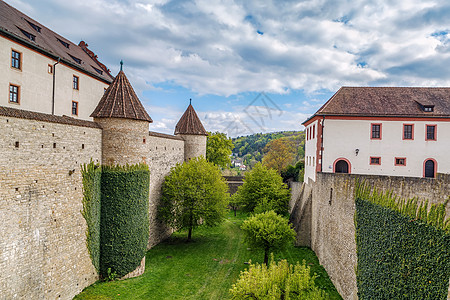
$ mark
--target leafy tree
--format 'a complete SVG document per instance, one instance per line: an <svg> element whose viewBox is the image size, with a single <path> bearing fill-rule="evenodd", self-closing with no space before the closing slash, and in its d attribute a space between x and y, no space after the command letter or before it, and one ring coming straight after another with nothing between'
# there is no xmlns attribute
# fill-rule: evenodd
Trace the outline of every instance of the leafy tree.
<svg viewBox="0 0 450 300"><path fill-rule="evenodd" d="M211 162L223 168L225 168L231 164L230 156L234 147L231 138L227 138L227 136L223 133L217 132L213 133L209 132L207 137L206 154L206 159Z"/></svg>
<svg viewBox="0 0 450 300"><path fill-rule="evenodd" d="M192 159L188 162L176 165L165 179L162 186L161 203L158 209L159 217L176 230L181 229L188 229L188 236L187 240L191 241L192 230L202 224L209 226L213 226L217 225L224 219L228 202L227 186L226 182L221 175L220 171L214 164L207 162L205 158L201 157Z"/></svg>
<svg viewBox="0 0 450 300"><path fill-rule="evenodd" d="M327 299L327 295L315 285L315 279L318 275L310 276L310 267L305 265L305 260L301 265L297 262L295 266L289 264L285 259L277 263L273 261L273 256L270 265L250 264L249 269L241 272L239 279L232 287L230 291L232 295L232 299L258 299L262 300L285 299L299 299L316 300Z"/></svg>
<svg viewBox="0 0 450 300"><path fill-rule="evenodd" d="M230 196L229 201L229 206L234 212L234 216L236 216L236 213L241 203L240 204L240 200L237 194L234 194Z"/></svg>
<svg viewBox="0 0 450 300"><path fill-rule="evenodd" d="M252 170L246 173L243 185L238 188L238 195L240 202L241 200L243 210L257 213L272 210L280 214L288 214L288 205L290 198L290 193L287 185L283 183L282 178L275 170L266 168L259 163L258 162Z"/></svg>
<svg viewBox="0 0 450 300"><path fill-rule="evenodd" d="M282 170L286 168L289 164L293 162L296 154L296 150L294 146L294 142L284 139L276 139L267 144L264 150L266 153L264 156L262 161L263 165L277 170L280 175Z"/></svg>
<svg viewBox="0 0 450 300"><path fill-rule="evenodd" d="M303 181L303 177L300 177L301 170L304 170L304 160L299 160L295 165L295 166L290 165L280 173L282 177L284 182L286 182L291 179L295 181L298 181L302 182Z"/></svg>
<svg viewBox="0 0 450 300"><path fill-rule="evenodd" d="M287 219L277 214L273 211L269 211L264 213L258 214L244 221L241 227L244 234L244 238L250 247L259 248L263 249L264 253L264 262L267 266L268 260L268 255L270 251L282 249L288 244L294 241L296 234L289 224Z"/></svg>

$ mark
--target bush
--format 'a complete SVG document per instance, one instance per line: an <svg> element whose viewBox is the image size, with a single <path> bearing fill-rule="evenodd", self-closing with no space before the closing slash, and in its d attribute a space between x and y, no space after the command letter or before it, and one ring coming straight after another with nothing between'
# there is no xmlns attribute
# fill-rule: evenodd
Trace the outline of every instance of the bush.
<svg viewBox="0 0 450 300"><path fill-rule="evenodd" d="M274 262L273 257L270 265L251 264L248 270L241 272L239 279L232 287L230 291L232 295L232 299L258 299L262 300L277 299L309 299L314 300L327 299L327 295L316 286L314 281L316 276L310 276L310 268L306 266L304 260L301 266L298 262L295 266L288 264L286 260L281 260L278 264Z"/></svg>
<svg viewBox="0 0 450 300"><path fill-rule="evenodd" d="M101 193L101 244L100 272L104 279L113 274L118 277L121 277L136 269L139 265L146 252L149 235L149 173L148 166L143 164L131 166L118 166L112 167L103 165Z"/></svg>
<svg viewBox="0 0 450 300"><path fill-rule="evenodd" d="M291 180L298 182L302 182L303 181L304 169L304 160L299 160L294 166L290 165L280 173L285 183Z"/></svg>
<svg viewBox="0 0 450 300"><path fill-rule="evenodd" d="M269 211L264 213L258 214L244 221L241 227L243 231L245 240L249 245L251 247L260 248L265 251L264 258L264 263L268 264L268 255L270 251L277 250L284 248L287 244L292 243L295 239L296 234L288 222L288 220L278 215L273 211Z"/></svg>
<svg viewBox="0 0 450 300"><path fill-rule="evenodd" d="M244 184L238 188L238 196L244 210L248 212L253 212L258 213L273 210L278 214L287 215L288 213L288 205L290 198L290 193L287 185L282 182L282 177L278 174L276 170L266 168L259 163L249 172L247 172L244 178Z"/></svg>
<svg viewBox="0 0 450 300"><path fill-rule="evenodd" d="M202 224L209 226L214 226L220 224L225 217L228 201L227 185L218 168L213 163L207 162L205 158L201 157L192 159L188 162L181 164L177 164L166 178L162 186L161 202L158 208L159 217L176 230L185 228L188 229L188 242L191 238L192 230L196 227Z"/></svg>

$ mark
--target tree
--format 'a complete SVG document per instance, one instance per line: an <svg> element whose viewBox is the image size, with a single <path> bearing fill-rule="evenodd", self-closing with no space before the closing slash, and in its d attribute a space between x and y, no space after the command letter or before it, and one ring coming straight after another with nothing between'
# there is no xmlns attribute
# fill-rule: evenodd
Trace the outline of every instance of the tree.
<svg viewBox="0 0 450 300"><path fill-rule="evenodd" d="M230 156L234 147L231 138L227 138L227 136L223 133L217 132L213 133L209 132L207 137L206 154L206 158L208 161L213 163L224 168L228 167L231 163Z"/></svg>
<svg viewBox="0 0 450 300"><path fill-rule="evenodd" d="M268 255L270 251L283 249L288 244L294 241L296 234L289 224L287 219L277 214L273 211L268 211L254 216L244 221L241 227L244 234L244 239L250 247L259 248L263 249L264 253L264 262L267 266L268 260Z"/></svg>
<svg viewBox="0 0 450 300"><path fill-rule="evenodd" d="M192 230L202 224L209 226L213 226L217 225L224 219L228 202L227 186L226 182L223 178L218 167L211 163L207 162L205 158L201 157L192 159L188 162L176 165L165 179L162 186L161 202L158 211L160 218L176 230L183 229L188 229L188 236L187 240L191 241Z"/></svg>
<svg viewBox="0 0 450 300"><path fill-rule="evenodd" d="M315 300L328 299L328 295L315 285L315 280L317 275L311 276L310 271L310 267L306 265L304 260L301 265L297 262L295 266L288 264L287 260L282 260L278 263L274 262L273 257L270 265L250 264L249 269L241 272L239 279L232 287L230 291L232 295L232 299L259 299L263 300L276 299L304 299Z"/></svg>
<svg viewBox="0 0 450 300"><path fill-rule="evenodd" d="M276 169L280 175L281 171L287 167L291 163L292 163L296 155L296 151L295 146L293 142L289 140L280 138L280 139L273 140L267 144L264 150L266 153L263 158L262 162L265 167Z"/></svg>
<svg viewBox="0 0 450 300"><path fill-rule="evenodd" d="M290 193L287 185L283 183L282 178L275 170L266 168L259 163L258 162L252 170L246 173L243 185L238 188L238 196L244 210L248 212L255 212L257 213L272 210L279 214L288 214L288 205L290 198Z"/></svg>
<svg viewBox="0 0 450 300"><path fill-rule="evenodd" d="M236 194L234 194L229 197L229 206L234 212L234 216L236 216L236 213L240 205L240 201L238 195Z"/></svg>

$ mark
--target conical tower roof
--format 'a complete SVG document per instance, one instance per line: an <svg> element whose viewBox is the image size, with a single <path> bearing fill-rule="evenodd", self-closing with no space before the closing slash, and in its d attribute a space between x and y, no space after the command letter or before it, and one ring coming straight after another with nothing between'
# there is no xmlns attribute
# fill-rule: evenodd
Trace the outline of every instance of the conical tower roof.
<svg viewBox="0 0 450 300"><path fill-rule="evenodd" d="M123 118L153 122L141 103L127 78L122 70L121 70L115 78L104 94L91 116L95 118Z"/></svg>
<svg viewBox="0 0 450 300"><path fill-rule="evenodd" d="M193 107L190 103L187 109L180 119L175 128L175 132L174 133L175 135L179 134L202 135L208 135L202 124Z"/></svg>

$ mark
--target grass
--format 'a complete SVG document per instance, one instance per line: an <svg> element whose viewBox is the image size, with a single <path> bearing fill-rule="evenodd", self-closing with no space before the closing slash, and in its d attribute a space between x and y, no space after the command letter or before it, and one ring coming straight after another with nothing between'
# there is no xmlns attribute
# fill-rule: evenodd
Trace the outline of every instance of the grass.
<svg viewBox="0 0 450 300"><path fill-rule="evenodd" d="M240 272L249 266L243 263L250 261L261 263L263 259L263 252L250 249L243 243L243 239L239 226L247 216L239 211L236 218L231 211L225 222L220 226L212 228L199 228L193 231L192 243L186 243L187 232L175 232L169 239L156 246L147 252L145 273L139 277L122 281L104 282L98 282L85 289L82 293L74 298L78 300L145 299L226 299L230 297L229 290L234 282L238 279ZM283 251L274 255L275 259L286 259L291 263L304 260L318 276L316 280L317 285L330 295L330 299L342 299L333 285L323 267L319 265L318 259L312 250L308 248L291 246Z"/></svg>

